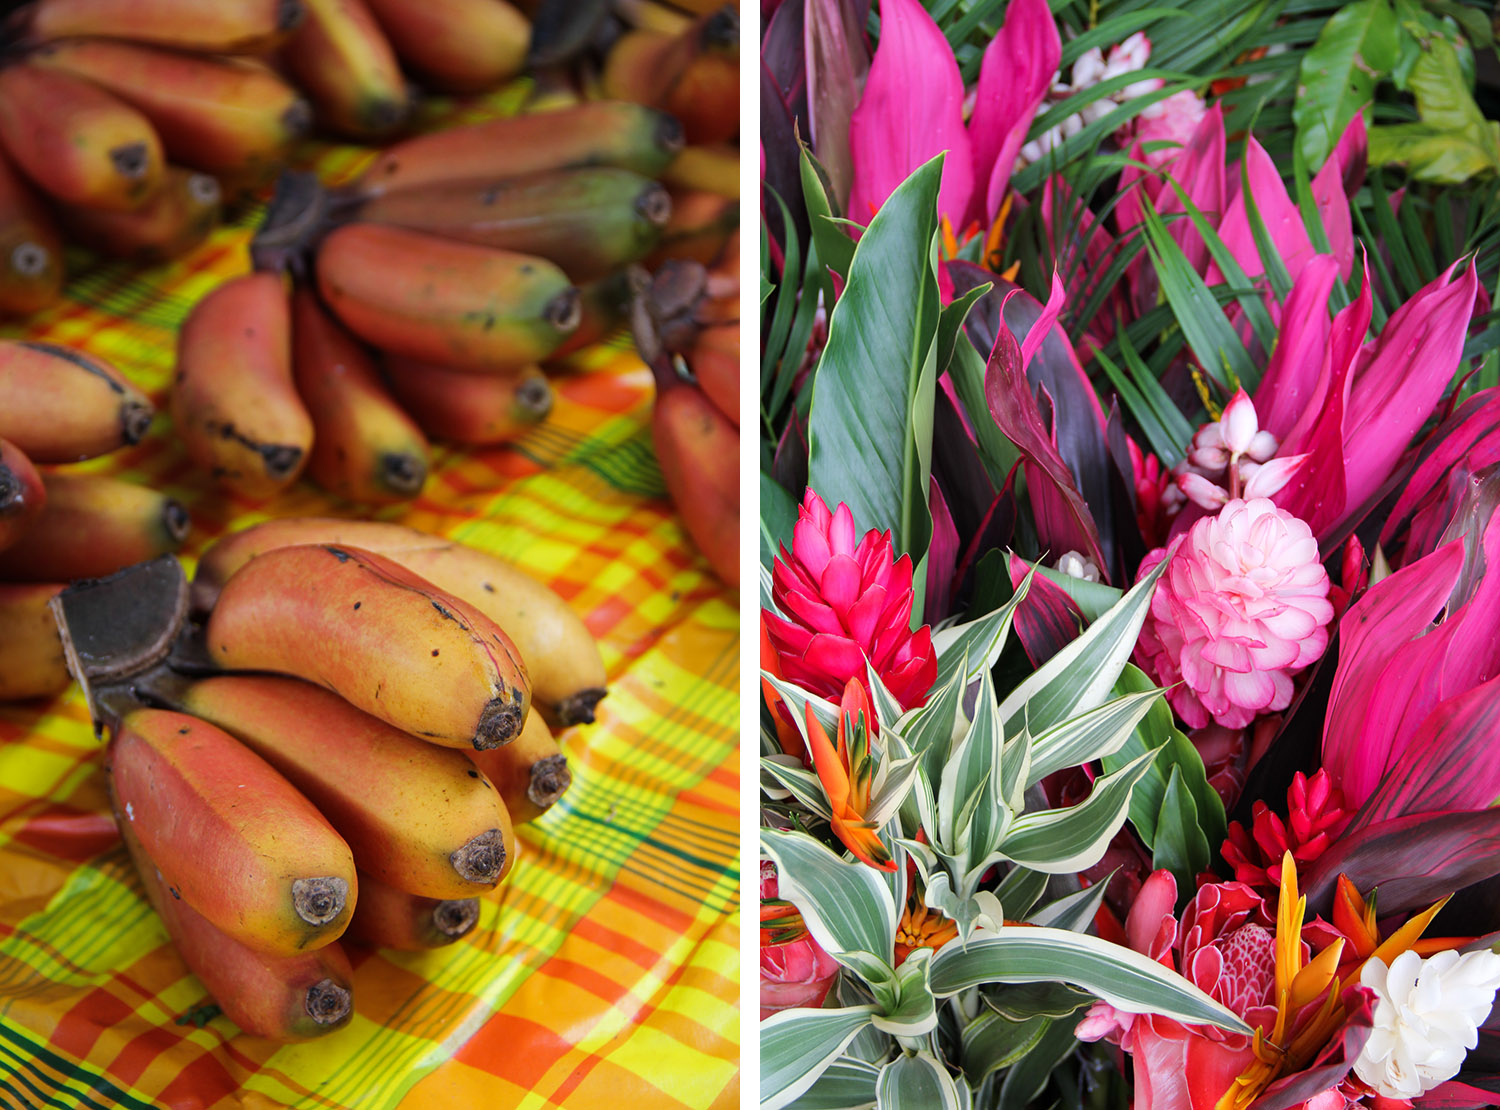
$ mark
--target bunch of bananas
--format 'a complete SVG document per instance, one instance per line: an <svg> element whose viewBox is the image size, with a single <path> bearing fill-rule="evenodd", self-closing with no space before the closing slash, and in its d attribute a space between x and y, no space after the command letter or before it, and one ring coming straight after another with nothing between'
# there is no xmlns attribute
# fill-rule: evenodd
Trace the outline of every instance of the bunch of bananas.
<svg viewBox="0 0 1500 1110"><path fill-rule="evenodd" d="M0 341L0 701L53 695L68 687L69 677L48 603L71 579L103 576L133 563L178 550L189 533L190 519L181 503L151 489L119 479L55 468L138 443L155 414L151 400L108 363L76 350L50 344Z"/></svg>
<svg viewBox="0 0 1500 1110"><path fill-rule="evenodd" d="M554 111L498 119L409 139L390 147L350 187L329 191L308 175L286 174L251 251L260 270L223 284L194 307L181 332L170 408L190 456L228 487L247 496L266 497L294 481L303 470L323 488L355 502L380 503L412 498L421 491L428 471L428 436L468 446L512 441L550 411L553 393L537 362L562 358L620 328L634 286L627 267L640 260L659 264L677 250L661 243L672 203L655 178L681 150L681 126L673 116L627 101L592 101ZM699 226L682 250L701 253L710 231ZM730 232L718 212L714 213L718 250Z"/></svg>
<svg viewBox="0 0 1500 1110"><path fill-rule="evenodd" d="M582 622L555 594L497 558L399 525L300 517L266 523L224 538L203 555L189 594L195 623L167 663L130 676L124 702L109 702L113 724L106 764L116 821L150 896L182 958L230 1020L249 1033L281 1041L306 1039L339 1028L351 1012L351 968L339 938L413 951L452 943L475 927L482 895L506 878L517 858L516 825L539 817L568 790L571 774L550 726L589 722L606 687L602 659Z"/></svg>

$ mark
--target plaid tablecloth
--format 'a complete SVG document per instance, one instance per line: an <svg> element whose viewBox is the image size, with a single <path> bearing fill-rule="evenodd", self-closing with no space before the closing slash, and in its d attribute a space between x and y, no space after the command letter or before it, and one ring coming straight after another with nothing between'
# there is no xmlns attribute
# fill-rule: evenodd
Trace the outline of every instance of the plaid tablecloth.
<svg viewBox="0 0 1500 1110"><path fill-rule="evenodd" d="M453 946L420 955L353 948L355 1015L346 1029L307 1044L281 1047L239 1034L225 1018L191 1022L207 996L174 953L111 826L97 742L76 689L54 702L0 706L0 1107L329 1107L705 1108L738 1105L738 621L735 598L711 574L666 503L649 436L650 376L622 341L580 355L577 373L553 379L558 401L550 418L513 447L468 452L436 447L432 479L417 502L375 514L502 554L552 586L578 610L600 642L611 681L596 724L571 729L560 738L575 776L570 793L538 823L520 829L521 857L505 887L485 898L477 930ZM164 413L176 331L189 307L224 278L248 269L247 243L263 209L252 201L190 259L147 271L78 259L65 305L1 334L68 343L109 359L151 393ZM85 466L154 485L183 500L195 519L185 564L219 534L274 515L361 515L303 482L269 503L225 496L186 457L162 414L143 444ZM331 181L352 175L368 152L310 144L300 156ZM518 85L477 104L428 106L433 123L514 110L525 90Z"/></svg>

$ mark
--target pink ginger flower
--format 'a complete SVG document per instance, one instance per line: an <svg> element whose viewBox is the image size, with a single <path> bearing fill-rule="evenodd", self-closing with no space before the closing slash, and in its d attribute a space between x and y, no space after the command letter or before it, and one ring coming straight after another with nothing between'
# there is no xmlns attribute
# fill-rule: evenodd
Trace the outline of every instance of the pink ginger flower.
<svg viewBox="0 0 1500 1110"><path fill-rule="evenodd" d="M1277 1017L1274 923L1261 896L1245 884L1232 882L1201 886L1178 924L1173 912L1177 885L1171 873L1160 869L1145 881L1125 923L1128 946L1177 971L1253 1027L1270 1033ZM1075 1031L1080 1041L1110 1040L1132 1055L1135 1067L1134 1110L1210 1110L1255 1058L1251 1038L1207 1026L1187 1025L1156 1015L1128 1015L1103 1002L1095 1002Z"/></svg>
<svg viewBox="0 0 1500 1110"><path fill-rule="evenodd" d="M1143 561L1139 573L1145 574L1167 558L1172 560L1159 582L1135 653L1141 666L1165 687L1174 710L1192 728L1202 728L1212 721L1229 728L1245 728L1260 714L1288 708L1293 692L1292 677L1321 656L1327 644L1327 626L1333 618L1328 576L1319 562L1317 541L1306 524L1264 499L1230 501L1216 516L1201 519L1169 550L1152 550Z"/></svg>
<svg viewBox="0 0 1500 1110"><path fill-rule="evenodd" d="M760 963L760 1020L782 1010L797 1007L817 1008L823 1006L840 966L809 934L796 907L780 898L775 863L762 861L760 867L761 888Z"/></svg>
<svg viewBox="0 0 1500 1110"><path fill-rule="evenodd" d="M1186 147L1193 137L1207 110L1205 103L1199 95L1191 90L1183 90L1145 107L1131 122L1129 126L1116 134L1117 140L1127 140L1142 144L1145 164L1157 170L1177 158L1181 148ZM1143 149L1150 144L1163 142L1177 145Z"/></svg>
<svg viewBox="0 0 1500 1110"><path fill-rule="evenodd" d="M1281 884L1283 855L1290 850L1301 871L1314 861L1344 832L1353 816L1353 811L1345 805L1344 795L1332 782L1326 770L1321 769L1310 778L1297 771L1287 792L1287 816L1285 821L1257 799L1253 807L1252 829L1248 831L1238 822L1231 822L1222 852L1224 858L1234 869L1236 879L1273 895Z"/></svg>
<svg viewBox="0 0 1500 1110"><path fill-rule="evenodd" d="M839 700L850 679L857 679L870 695L866 671L867 660L895 699L906 709L923 705L938 670L928 626L913 632L909 626L913 604L912 565L909 554L895 561L890 533L871 530L857 543L853 516L843 502L832 513L813 490L807 489L794 530L791 554L782 546L773 566L773 599L780 612L762 611L767 635L776 652L784 679L829 700Z"/></svg>

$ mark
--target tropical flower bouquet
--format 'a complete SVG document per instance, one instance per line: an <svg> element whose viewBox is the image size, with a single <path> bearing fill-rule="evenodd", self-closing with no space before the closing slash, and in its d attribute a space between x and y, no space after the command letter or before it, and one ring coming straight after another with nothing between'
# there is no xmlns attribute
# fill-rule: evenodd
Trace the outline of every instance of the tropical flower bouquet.
<svg viewBox="0 0 1500 1110"><path fill-rule="evenodd" d="M761 1103L764 1108L935 1107L1197 1110L1490 1107L1500 1097L1500 312L1500 132L1473 94L1475 55L1495 51L1488 16L1463 3L1101 3L788 0L764 5L761 485Z"/></svg>

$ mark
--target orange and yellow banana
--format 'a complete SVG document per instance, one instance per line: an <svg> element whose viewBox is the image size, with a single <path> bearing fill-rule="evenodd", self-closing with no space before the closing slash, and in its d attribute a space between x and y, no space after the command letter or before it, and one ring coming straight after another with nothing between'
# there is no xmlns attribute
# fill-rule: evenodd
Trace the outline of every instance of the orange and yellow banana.
<svg viewBox="0 0 1500 1110"><path fill-rule="evenodd" d="M480 903L479 898L439 899L410 894L360 873L360 897L345 937L370 945L410 951L438 948L455 942L472 931L479 919Z"/></svg>
<svg viewBox="0 0 1500 1110"><path fill-rule="evenodd" d="M384 351L477 372L509 373L551 354L580 323L579 293L559 267L543 259L458 242L400 228L358 223L338 227L323 240L316 258L317 285L325 303L354 334Z"/></svg>
<svg viewBox="0 0 1500 1110"><path fill-rule="evenodd" d="M38 520L46 505L47 493L42 477L26 454L12 443L0 437L0 551L9 548L22 538Z"/></svg>
<svg viewBox="0 0 1500 1110"><path fill-rule="evenodd" d="M723 582L735 590L739 588L739 499L738 430L697 385L678 379L674 372L657 367L657 396L653 417L653 438L666 487L688 533Z"/></svg>
<svg viewBox="0 0 1500 1110"><path fill-rule="evenodd" d="M527 367L516 373L504 375L478 375L390 355L384 362L386 375L395 398L425 432L435 439L472 446L491 446L518 440L545 418L553 405L553 391L545 375L535 367Z"/></svg>
<svg viewBox="0 0 1500 1110"><path fill-rule="evenodd" d="M352 912L358 884L349 847L317 809L266 761L221 729L186 714L158 709L136 709L124 715L106 755L118 812L161 875L171 898L184 903L225 933L257 951L288 957L335 941Z"/></svg>
<svg viewBox="0 0 1500 1110"><path fill-rule="evenodd" d="M195 305L179 332L177 364L170 404L172 418L191 458L222 484L249 497L269 496L293 482L303 469L313 442L313 423L294 386L291 366L289 297L280 274L253 273L225 281Z"/></svg>
<svg viewBox="0 0 1500 1110"><path fill-rule="evenodd" d="M685 31L676 35L646 30L629 31L612 46L600 80L603 96L631 100L670 112L681 121L687 141L696 144L722 143L736 135L739 127L739 19L733 7L723 7L701 18Z"/></svg>
<svg viewBox="0 0 1500 1110"><path fill-rule="evenodd" d="M28 183L23 180L4 155L0 155L0 314L22 316L37 311L56 302L61 293L65 270L61 241L53 220Z"/></svg>
<svg viewBox="0 0 1500 1110"><path fill-rule="evenodd" d="M471 753L469 757L475 765L496 787L513 823L522 824L535 820L558 801L571 785L571 777L566 759L546 723L537 713L529 717L519 737L511 744L503 748Z"/></svg>
<svg viewBox="0 0 1500 1110"><path fill-rule="evenodd" d="M315 434L307 466L308 476L329 492L359 503L388 503L415 498L421 491L428 475L430 451L422 432L386 389L368 353L319 305L315 292L299 288L293 295L293 372L296 388L312 420Z"/></svg>
<svg viewBox="0 0 1500 1110"><path fill-rule="evenodd" d="M191 528L188 513L181 503L163 493L142 485L102 475L52 472L43 476L47 503L25 531L0 553L0 581L48 582L105 576L132 564L179 550Z"/></svg>
<svg viewBox="0 0 1500 1110"><path fill-rule="evenodd" d="M505 0L366 0L402 61L433 88L452 93L472 93L486 91L519 74L524 64L531 33L529 22Z"/></svg>
<svg viewBox="0 0 1500 1110"><path fill-rule="evenodd" d="M54 696L67 688L71 680L56 623L49 607L49 601L65 587L61 584L0 584L0 702Z"/></svg>
<svg viewBox="0 0 1500 1110"><path fill-rule="evenodd" d="M73 348L41 342L0 340L0 436L11 440L36 462L61 463L83 460L138 442L149 428L155 409L150 399L115 368L98 358Z"/></svg>
<svg viewBox="0 0 1500 1110"><path fill-rule="evenodd" d="M105 255L130 260L139 265L154 265L185 255L200 246L218 226L222 207L222 193L218 180L207 174L169 165L163 185L139 208L124 213L73 207L60 209L61 223L73 239Z"/></svg>
<svg viewBox="0 0 1500 1110"><path fill-rule="evenodd" d="M405 123L411 109L411 99L393 48L364 0L305 0L309 16L283 48L282 56L300 86L311 98L320 121L339 132L361 138L377 138L390 134Z"/></svg>
<svg viewBox="0 0 1500 1110"><path fill-rule="evenodd" d="M271 49L299 24L304 15L303 0L38 0L23 10L19 28L22 39L33 42L85 37L112 38L151 43L187 50L217 53L257 53Z"/></svg>
<svg viewBox="0 0 1500 1110"><path fill-rule="evenodd" d="M482 749L510 742L519 734L532 700L526 668L513 642L492 619L392 561L354 547L318 544L270 550L242 566L224 584L206 624L207 651L222 669L265 671L302 677L334 691L351 704L403 730L445 746Z"/></svg>

